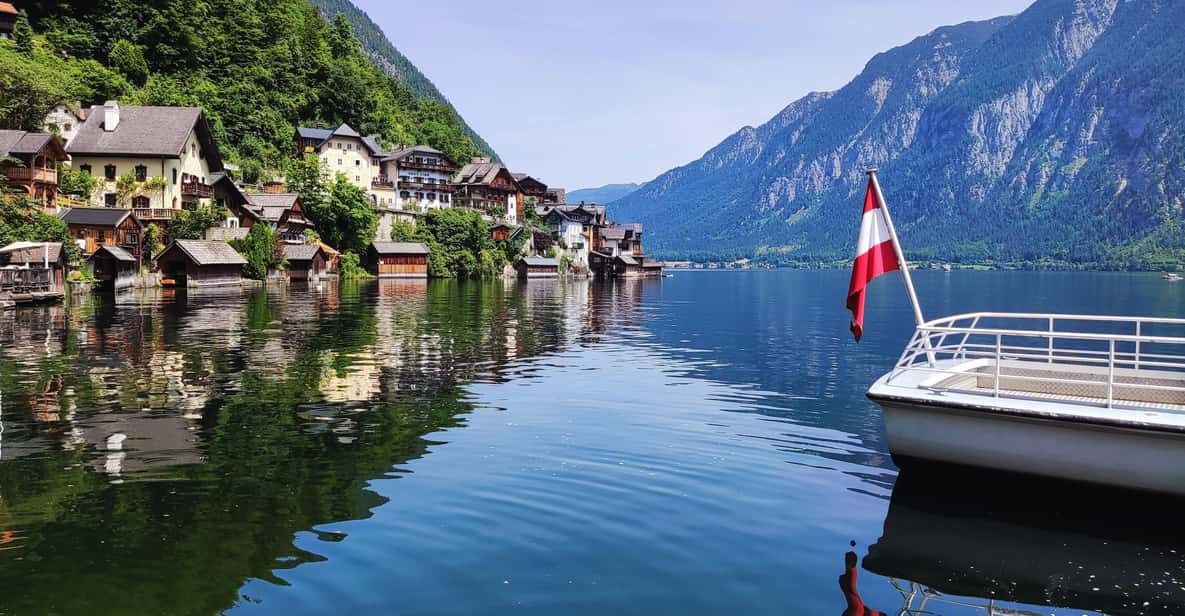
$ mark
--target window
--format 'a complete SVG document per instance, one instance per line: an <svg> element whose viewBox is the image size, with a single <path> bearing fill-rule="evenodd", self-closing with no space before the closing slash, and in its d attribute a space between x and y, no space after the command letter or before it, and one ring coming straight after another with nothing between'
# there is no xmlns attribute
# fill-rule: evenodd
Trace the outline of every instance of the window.
<svg viewBox="0 0 1185 616"><path fill-rule="evenodd" d="M427 193L427 199L430 200L435 200L436 198L436 194L434 193Z"/></svg>
<svg viewBox="0 0 1185 616"><path fill-rule="evenodd" d="M410 193L407 191L401 191L399 197L400 195L400 198L406 199L410 198Z"/></svg>
<svg viewBox="0 0 1185 616"><path fill-rule="evenodd" d="M142 196L137 196L132 199L132 204L134 209L148 209L150 206L150 201L148 197L140 195Z"/></svg>
<svg viewBox="0 0 1185 616"><path fill-rule="evenodd" d="M67 122L68 123L64 123L62 130L65 132L71 131L72 129L72 124Z"/></svg>
<svg viewBox="0 0 1185 616"><path fill-rule="evenodd" d="M88 175L92 175L92 166L88 164L84 164L80 166L80 170L82 173L86 173Z"/></svg>
<svg viewBox="0 0 1185 616"><path fill-rule="evenodd" d="M77 234L77 239L80 240L85 240L86 236L85 230L80 229Z"/></svg>
<svg viewBox="0 0 1185 616"><path fill-rule="evenodd" d="M100 244L106 244L106 234L105 230L98 230L97 243Z"/></svg>
<svg viewBox="0 0 1185 616"><path fill-rule="evenodd" d="M361 165L361 161L359 160L355 160L356 167Z"/></svg>
<svg viewBox="0 0 1185 616"><path fill-rule="evenodd" d="M337 159L337 165L340 166L342 165L342 159L338 158L340 159Z"/></svg>
<svg viewBox="0 0 1185 616"><path fill-rule="evenodd" d="M175 167L172 170L172 182L175 186L176 185L178 181L178 171Z"/></svg>
<svg viewBox="0 0 1185 616"><path fill-rule="evenodd" d="M117 197L115 193L104 193L104 200L106 207L115 207L117 203Z"/></svg>
<svg viewBox="0 0 1185 616"><path fill-rule="evenodd" d="M112 164L109 164L104 167L104 175L107 180L116 180L116 166Z"/></svg>
<svg viewBox="0 0 1185 616"><path fill-rule="evenodd" d="M360 176L356 175L355 178L355 182L359 182L361 181Z"/></svg>
<svg viewBox="0 0 1185 616"><path fill-rule="evenodd" d="M197 154L196 153L196 144L191 142L190 147L190 151L191 155Z"/></svg>
<svg viewBox="0 0 1185 616"><path fill-rule="evenodd" d="M144 165L138 165L134 168L136 181L141 182L146 181L147 177L147 167Z"/></svg>
<svg viewBox="0 0 1185 616"><path fill-rule="evenodd" d="M138 245L138 233L130 232L125 235L125 245Z"/></svg>
<svg viewBox="0 0 1185 616"><path fill-rule="evenodd" d="M442 203L449 203L450 199L449 195L447 194L443 194L439 195L439 201Z"/></svg>

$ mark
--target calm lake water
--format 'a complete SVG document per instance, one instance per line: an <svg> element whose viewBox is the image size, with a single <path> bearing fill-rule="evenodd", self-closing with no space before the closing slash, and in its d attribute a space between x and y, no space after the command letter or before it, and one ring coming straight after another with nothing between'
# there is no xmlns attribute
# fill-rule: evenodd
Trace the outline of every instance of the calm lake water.
<svg viewBox="0 0 1185 616"><path fill-rule="evenodd" d="M868 385L894 363L913 327L899 279L877 281L870 295L865 340L853 344L843 308L846 271L678 272L670 279L609 284L412 282L94 297L71 307L28 308L0 313L0 614L382 614L563 613L843 614L846 604L838 583L848 549L860 556L859 587L868 606L895 614L905 606L941 614L996 614L1184 613L1185 569L1181 503L994 477L899 475L888 454L879 409L863 396ZM916 283L928 316L987 309L1185 316L1185 285L1164 283L1155 274L918 272Z"/></svg>

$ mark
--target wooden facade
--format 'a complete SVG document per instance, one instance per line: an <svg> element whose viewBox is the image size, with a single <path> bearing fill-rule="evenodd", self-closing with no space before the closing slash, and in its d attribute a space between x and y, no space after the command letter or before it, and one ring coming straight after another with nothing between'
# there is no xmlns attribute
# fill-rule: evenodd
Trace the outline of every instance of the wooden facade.
<svg viewBox="0 0 1185 616"><path fill-rule="evenodd" d="M328 273L328 257L320 245L308 245L286 244L284 248L285 259L288 264L286 273L289 280L315 280Z"/></svg>
<svg viewBox="0 0 1185 616"><path fill-rule="evenodd" d="M60 243L51 243L22 241L0 248L0 294L13 295L36 293L59 295L63 293L65 283L66 263L65 254Z"/></svg>
<svg viewBox="0 0 1185 616"><path fill-rule="evenodd" d="M514 264L520 278L532 279L537 278L556 278L559 274L559 264L558 260L554 258L536 257L524 257Z"/></svg>
<svg viewBox="0 0 1185 616"><path fill-rule="evenodd" d="M163 286L175 286L198 287L241 284L242 267L247 262L225 242L205 240L177 240L164 249L156 258L157 265L161 273L161 282Z"/></svg>
<svg viewBox="0 0 1185 616"><path fill-rule="evenodd" d="M59 136L48 133L39 133L14 130L0 130L0 161L0 174L4 175L10 188L37 202L45 209L56 209L58 188L57 163L69 159Z"/></svg>
<svg viewBox="0 0 1185 616"><path fill-rule="evenodd" d="M69 237L78 244L84 256L90 256L101 246L113 246L125 249L135 257L140 260L143 235L143 226L138 218L131 210L111 208L73 208L62 215L62 220L67 223Z"/></svg>
<svg viewBox="0 0 1185 616"><path fill-rule="evenodd" d="M129 252L119 247L113 246L100 246L89 258L92 266L94 275L102 289L117 290L134 286L139 276L138 263L136 257Z"/></svg>
<svg viewBox="0 0 1185 616"><path fill-rule="evenodd" d="M368 261L371 272L382 278L428 278L428 258L430 251L424 244L404 242L373 242L368 249Z"/></svg>

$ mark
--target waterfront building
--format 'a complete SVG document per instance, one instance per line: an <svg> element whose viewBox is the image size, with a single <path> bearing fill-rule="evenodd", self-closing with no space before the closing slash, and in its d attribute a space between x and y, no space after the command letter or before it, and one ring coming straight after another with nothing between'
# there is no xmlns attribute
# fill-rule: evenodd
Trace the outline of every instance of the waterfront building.
<svg viewBox="0 0 1185 616"><path fill-rule="evenodd" d="M110 208L133 209L140 221L170 221L181 210L211 205L214 193L209 182L213 173L223 172L223 162L202 109L195 107L121 106L113 100L104 104L91 107L81 127L66 147L74 169L87 172L97 180L96 194L89 197ZM131 192L117 190L117 179L126 174L135 181Z"/></svg>
<svg viewBox="0 0 1185 616"><path fill-rule="evenodd" d="M272 226L285 242L303 243L305 238L304 231L312 227L304 216L298 193L277 193L265 192L247 194L248 204L261 221Z"/></svg>
<svg viewBox="0 0 1185 616"><path fill-rule="evenodd" d="M284 252L284 257L287 262L286 276L291 280L315 280L328 272L328 258L320 244L285 244L283 248Z"/></svg>
<svg viewBox="0 0 1185 616"><path fill-rule="evenodd" d="M89 256L102 246L115 246L123 248L139 259L143 234L143 225L133 210L115 208L93 207L81 207L64 210L59 216L66 223L69 237L77 244L84 256Z"/></svg>
<svg viewBox="0 0 1185 616"><path fill-rule="evenodd" d="M451 182L458 165L443 153L429 146L417 145L398 148L382 158L380 180L394 192L389 201L383 201L388 198L374 192L375 203L380 207L393 207L400 210L421 211L451 207L455 185Z"/></svg>
<svg viewBox="0 0 1185 616"><path fill-rule="evenodd" d="M184 239L174 241L156 257L157 266L162 275L161 282L162 286L175 286L198 287L241 284L242 266L248 262L228 244L221 241Z"/></svg>
<svg viewBox="0 0 1185 616"><path fill-rule="evenodd" d="M59 104L53 107L47 115L43 125L46 132L56 133L61 139L65 147L78 133L87 115L87 110L81 106L80 101L72 104Z"/></svg>
<svg viewBox="0 0 1185 616"><path fill-rule="evenodd" d="M0 248L0 285L7 291L22 291L33 290L60 294L64 289L65 271L67 265L61 243L46 242L18 241ZM48 269L48 275L34 276L39 279L39 285L34 289L11 289L11 285L14 272L7 268L19 268L26 273L30 270L38 270L38 275ZM33 280L25 278L26 283Z"/></svg>
<svg viewBox="0 0 1185 616"><path fill-rule="evenodd" d="M503 165L484 157L477 157L460 169L457 177L455 199L458 206L480 211L499 221L514 225L519 224L521 209L518 198L519 188L511 172Z"/></svg>
<svg viewBox="0 0 1185 616"><path fill-rule="evenodd" d="M427 278L427 260L431 251L427 246L421 243L409 242L374 241L368 246L368 265L372 273L381 278Z"/></svg>
<svg viewBox="0 0 1185 616"><path fill-rule="evenodd" d="M520 278L532 279L535 278L554 278L558 277L559 269L559 263L558 259L551 257L528 256L520 258L514 265Z"/></svg>
<svg viewBox="0 0 1185 616"><path fill-rule="evenodd" d="M103 245L98 247L89 258L94 275L101 288L117 290L133 286L139 275L138 260L136 256L121 247L112 245Z"/></svg>
<svg viewBox="0 0 1185 616"><path fill-rule="evenodd" d="M544 223L553 232L553 238L573 257L573 263L582 266L588 266L589 256L596 230L606 225L606 210L604 205L586 204L577 205L545 205L538 208Z"/></svg>
<svg viewBox="0 0 1185 616"><path fill-rule="evenodd" d="M380 176L380 163L383 153L375 136L364 136L344 122L335 128L318 128L298 127L295 136L298 154L312 153L317 155L323 167L331 174L342 174L350 182L370 195L374 188L374 180ZM384 186L380 186L382 193L391 192Z"/></svg>
<svg viewBox="0 0 1185 616"><path fill-rule="evenodd" d="M546 184L535 178L525 173L514 173L513 176L520 189L518 200L520 210L517 217L522 220L522 213L521 208L525 208L529 204L536 206L544 204L548 188Z"/></svg>
<svg viewBox="0 0 1185 616"><path fill-rule="evenodd" d="M610 277L638 277L647 276L660 277L662 273L662 262L644 257L642 242L642 225L637 223L613 224L594 227L593 240L593 248L589 256L589 267L596 275Z"/></svg>
<svg viewBox="0 0 1185 616"><path fill-rule="evenodd" d="M509 239L515 227L504 223L498 223L490 226L491 238L496 241L505 241Z"/></svg>
<svg viewBox="0 0 1185 616"><path fill-rule="evenodd" d="M42 208L53 209L57 208L57 163L68 158L60 138L48 132L30 132L18 130L0 130L0 173L6 177L10 188L14 189L40 204Z"/></svg>

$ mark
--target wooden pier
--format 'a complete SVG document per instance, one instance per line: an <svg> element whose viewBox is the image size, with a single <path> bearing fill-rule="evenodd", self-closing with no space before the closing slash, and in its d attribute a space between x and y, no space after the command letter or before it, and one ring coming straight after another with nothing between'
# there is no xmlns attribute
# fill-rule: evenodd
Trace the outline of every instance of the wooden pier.
<svg viewBox="0 0 1185 616"><path fill-rule="evenodd" d="M22 304L29 304L61 301L64 293L59 289L55 288L53 271L48 268L2 268L0 272L0 308L7 308Z"/></svg>

